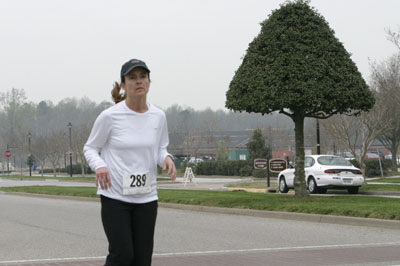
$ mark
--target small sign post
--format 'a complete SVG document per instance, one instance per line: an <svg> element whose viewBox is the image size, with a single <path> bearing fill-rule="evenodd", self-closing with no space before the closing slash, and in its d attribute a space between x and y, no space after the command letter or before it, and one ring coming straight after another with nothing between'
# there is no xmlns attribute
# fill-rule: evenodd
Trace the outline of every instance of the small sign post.
<svg viewBox="0 0 400 266"><path fill-rule="evenodd" d="M269 189L270 185L270 176L268 166L268 159L255 159L254 162L254 168L257 169L266 169L267 171L267 186Z"/></svg>
<svg viewBox="0 0 400 266"><path fill-rule="evenodd" d="M287 169L287 161L282 159L273 159L269 161L269 168L271 172L277 172L277 173L282 171L286 169Z"/></svg>
<svg viewBox="0 0 400 266"><path fill-rule="evenodd" d="M266 169L268 165L268 161L265 159L255 159L254 162L254 168L257 169Z"/></svg>
<svg viewBox="0 0 400 266"><path fill-rule="evenodd" d="M11 150L6 149L8 150L4 151L6 152L4 153L7 158L7 175L9 175L9 159L12 155L12 154ZM8 144L7 147L8 149Z"/></svg>

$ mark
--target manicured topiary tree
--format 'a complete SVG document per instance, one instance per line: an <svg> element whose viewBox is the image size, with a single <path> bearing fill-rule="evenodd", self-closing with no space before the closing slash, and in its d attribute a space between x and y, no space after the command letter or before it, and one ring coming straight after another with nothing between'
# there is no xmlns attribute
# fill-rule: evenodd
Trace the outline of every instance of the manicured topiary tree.
<svg viewBox="0 0 400 266"><path fill-rule="evenodd" d="M232 110L268 114L276 111L291 117L295 124L296 154L295 192L296 196L307 196L306 183L304 169L304 118L309 117L324 119L336 114L346 114L355 115L361 111L367 111L373 107L374 101L373 96L353 61L341 42L335 37L334 32L322 16L314 9L310 7L308 1L299 0L294 2L287 2L269 16L261 25L261 32L250 44L242 63L233 77L226 95L226 107Z"/></svg>

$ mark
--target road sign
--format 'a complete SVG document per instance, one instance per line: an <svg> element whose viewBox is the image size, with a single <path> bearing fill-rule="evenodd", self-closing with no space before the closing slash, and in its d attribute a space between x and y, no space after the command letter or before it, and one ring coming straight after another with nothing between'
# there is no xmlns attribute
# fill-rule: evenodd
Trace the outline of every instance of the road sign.
<svg viewBox="0 0 400 266"><path fill-rule="evenodd" d="M255 159L254 162L254 168L257 169L266 169L268 164L267 160L265 159Z"/></svg>
<svg viewBox="0 0 400 266"><path fill-rule="evenodd" d="M5 152L5 156L8 158L12 156L12 154L10 150L6 150Z"/></svg>
<svg viewBox="0 0 400 266"><path fill-rule="evenodd" d="M273 159L269 161L269 168L271 172L279 172L285 170L287 167L287 161L282 159Z"/></svg>

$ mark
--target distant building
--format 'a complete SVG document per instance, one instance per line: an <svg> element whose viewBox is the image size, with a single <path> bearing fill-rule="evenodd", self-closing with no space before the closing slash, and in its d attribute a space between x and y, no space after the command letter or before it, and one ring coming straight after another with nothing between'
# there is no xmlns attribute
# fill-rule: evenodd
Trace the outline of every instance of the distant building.
<svg viewBox="0 0 400 266"><path fill-rule="evenodd" d="M248 160L249 158L249 152L246 150L234 150L236 151L232 151L229 153L228 160Z"/></svg>

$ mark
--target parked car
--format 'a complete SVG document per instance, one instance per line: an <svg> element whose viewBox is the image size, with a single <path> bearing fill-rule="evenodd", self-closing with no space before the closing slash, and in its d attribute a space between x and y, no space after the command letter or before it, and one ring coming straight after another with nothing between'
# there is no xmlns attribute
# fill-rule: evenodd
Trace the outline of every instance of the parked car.
<svg viewBox="0 0 400 266"><path fill-rule="evenodd" d="M349 194L357 194L359 189L364 183L364 179L362 173L359 168L354 167L349 161L342 157L331 155L312 155L308 156L305 156L305 174L308 191L313 194L318 193L326 193L327 189L347 189ZM279 173L278 177L279 187L279 191L286 194L289 190L294 188L294 173L295 169L287 169Z"/></svg>
<svg viewBox="0 0 400 266"><path fill-rule="evenodd" d="M397 160L397 164L400 164L400 155L397 155L396 162ZM385 159L392 159L392 155L387 155L386 154Z"/></svg>
<svg viewBox="0 0 400 266"><path fill-rule="evenodd" d="M378 154L374 153L366 153L365 158L370 159L379 159L380 157Z"/></svg>
<svg viewBox="0 0 400 266"><path fill-rule="evenodd" d="M342 158L343 157L347 160L354 160L355 159L353 154L350 152L345 152L342 154Z"/></svg>
<svg viewBox="0 0 400 266"><path fill-rule="evenodd" d="M191 157L189 161L189 163L196 164L203 162L204 160L200 158Z"/></svg>

